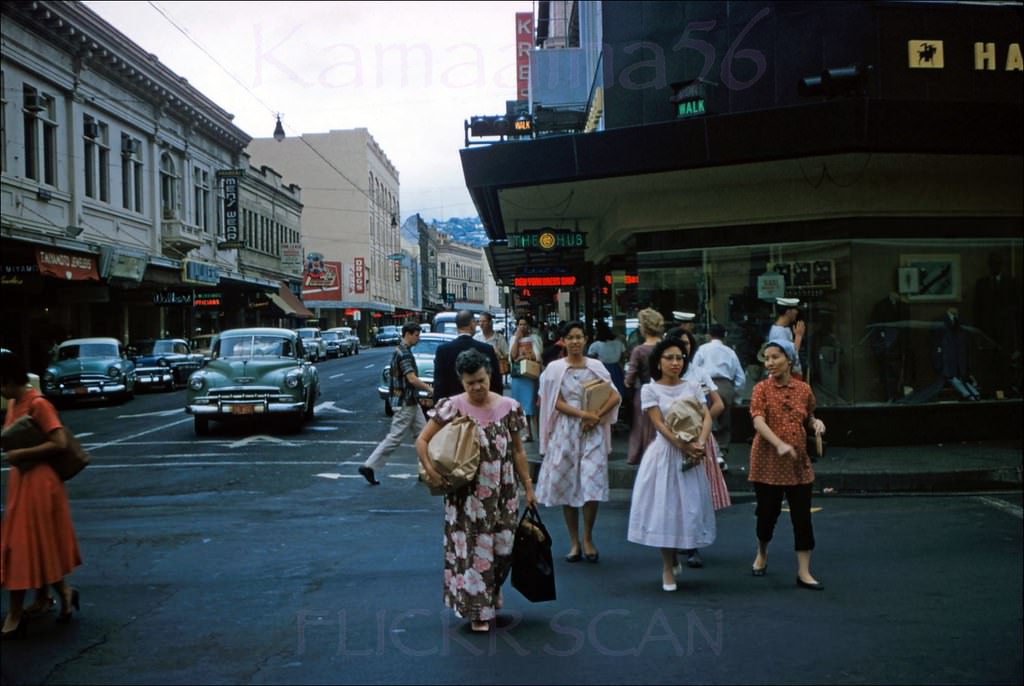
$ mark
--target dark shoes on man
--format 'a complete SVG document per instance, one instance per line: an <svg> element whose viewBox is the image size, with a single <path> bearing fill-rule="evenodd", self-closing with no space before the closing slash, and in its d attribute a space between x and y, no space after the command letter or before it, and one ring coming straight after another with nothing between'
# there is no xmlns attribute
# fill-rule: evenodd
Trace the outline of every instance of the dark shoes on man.
<svg viewBox="0 0 1024 686"><path fill-rule="evenodd" d="M380 485L380 481L376 480L375 475L373 469L365 466L360 466L358 472L372 485Z"/></svg>

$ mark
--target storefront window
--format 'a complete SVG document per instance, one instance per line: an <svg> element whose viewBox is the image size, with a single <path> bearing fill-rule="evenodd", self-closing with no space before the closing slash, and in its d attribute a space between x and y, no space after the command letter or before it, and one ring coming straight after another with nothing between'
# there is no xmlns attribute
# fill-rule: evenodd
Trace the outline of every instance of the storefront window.
<svg viewBox="0 0 1024 686"><path fill-rule="evenodd" d="M670 319L673 311L697 312L697 332L704 335L713 322L726 326L728 344L734 348L749 374L740 398L748 398L753 385L764 376L757 354L781 311L775 297L800 298L805 332L800 350L804 378L811 383L820 405L953 402L1020 397L1021 369L1020 271L1022 264L1021 240L909 240L814 242L639 253L637 257L638 279L636 309L651 305Z"/></svg>

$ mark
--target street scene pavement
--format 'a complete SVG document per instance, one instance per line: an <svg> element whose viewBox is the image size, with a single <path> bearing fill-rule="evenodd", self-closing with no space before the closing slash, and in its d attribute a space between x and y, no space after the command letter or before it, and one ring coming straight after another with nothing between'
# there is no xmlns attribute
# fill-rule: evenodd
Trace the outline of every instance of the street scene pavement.
<svg viewBox="0 0 1024 686"><path fill-rule="evenodd" d="M559 508L540 508L553 539L558 600L532 605L506 583L496 632L479 636L442 605L442 502L416 481L416 457L410 440L402 445L371 487L356 471L390 425L376 392L376 379L391 350L381 349L319 364L323 389L314 420L297 434L271 425L214 426L209 436L197 438L183 407L184 392L147 393L124 405L99 404L64 409L61 417L93 454L93 464L67 485L84 563L71 577L83 604L70 625L55 625L55 613L30 622L27 640L3 642L0 674L3 684L380 683L1022 683L1022 534L1019 444L930 446L886 450L836 447L818 466L819 481L875 465L865 473L896 474L934 454L934 474L963 467L958 489L838 488L814 495L816 547L811 568L827 590L816 593L796 588L792 532L784 514L770 548L768 575L753 578L754 504L744 480L744 444L733 445L728 480L735 504L717 515L717 541L702 552L705 568L683 570L676 593L661 591L659 551L626 542L630 494L622 436L616 436L611 501L602 505L594 534L600 562L565 563L568 542ZM1007 475L1004 489L969 481L981 468Z"/></svg>

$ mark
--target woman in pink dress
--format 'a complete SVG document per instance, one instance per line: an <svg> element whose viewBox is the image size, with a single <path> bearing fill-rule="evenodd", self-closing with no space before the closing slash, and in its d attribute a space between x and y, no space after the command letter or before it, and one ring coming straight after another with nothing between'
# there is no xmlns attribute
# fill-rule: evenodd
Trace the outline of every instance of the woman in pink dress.
<svg viewBox="0 0 1024 686"><path fill-rule="evenodd" d="M476 425L481 450L479 467L474 481L465 487L444 496L445 528L444 603L460 617L469 618L472 631L487 632L502 604L501 585L510 569L514 534L518 521L518 498L516 475L524 488L527 507L536 504L526 456L519 434L526 424L520 405L515 400L490 391L491 368L487 357L472 348L457 355L455 367L466 392L443 400L429 414L431 418L416 441L417 454L431 486L445 486L444 479L434 468L427 451L429 441L443 426L458 416L468 416Z"/></svg>

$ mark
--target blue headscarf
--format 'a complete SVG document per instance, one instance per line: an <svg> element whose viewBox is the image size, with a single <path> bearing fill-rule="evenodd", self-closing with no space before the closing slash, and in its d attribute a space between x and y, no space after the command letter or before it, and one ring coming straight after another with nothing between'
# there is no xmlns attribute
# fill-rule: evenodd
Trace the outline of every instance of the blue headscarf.
<svg viewBox="0 0 1024 686"><path fill-rule="evenodd" d="M770 346L775 346L782 350L791 363L792 364L796 364L797 358L797 353L795 348L791 342L785 339L772 339L762 347L762 352Z"/></svg>

